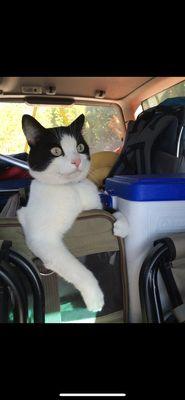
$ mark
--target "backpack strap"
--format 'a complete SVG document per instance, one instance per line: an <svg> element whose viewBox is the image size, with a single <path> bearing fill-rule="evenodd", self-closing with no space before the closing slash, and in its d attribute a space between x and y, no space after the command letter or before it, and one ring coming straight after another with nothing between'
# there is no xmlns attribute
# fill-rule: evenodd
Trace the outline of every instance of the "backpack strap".
<svg viewBox="0 0 185 400"><path fill-rule="evenodd" d="M110 177L122 171L122 173L137 174L152 174L151 163L151 157L152 147L157 138L165 132L170 124L174 123L174 129L177 129L178 125L178 120L176 116L172 115L167 115L161 116L161 113L156 113L150 121L146 123L144 129L138 132L135 126L132 126L126 136L125 143L123 147L122 151L118 159L108 175ZM136 121L136 125L138 125L138 121ZM133 164L136 164L134 169Z"/></svg>
<svg viewBox="0 0 185 400"><path fill-rule="evenodd" d="M141 161L144 154L144 169L139 173L144 173L151 174L151 153L152 147L157 138L167 129L170 124L174 123L174 128L178 126L178 119L174 116L166 115L162 117L157 114L152 120L144 129L140 134L136 133L131 134L127 142L127 146L126 153L133 151L139 150L140 156ZM139 166L138 157L136 159L138 170L140 170Z"/></svg>

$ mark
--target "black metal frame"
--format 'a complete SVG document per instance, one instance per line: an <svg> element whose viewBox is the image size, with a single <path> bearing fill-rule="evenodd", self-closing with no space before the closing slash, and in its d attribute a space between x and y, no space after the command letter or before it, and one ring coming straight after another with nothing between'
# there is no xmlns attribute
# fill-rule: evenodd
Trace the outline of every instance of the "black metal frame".
<svg viewBox="0 0 185 400"><path fill-rule="evenodd" d="M11 267L10 268L7 263L0 266L0 314L0 322L7 322L7 314L9 298L7 287L11 287L15 302L14 313L14 322L27 322L28 312L28 307L27 296L24 285L21 281L21 278L18 278ZM9 248L6 255L7 259L6 260L13 264L18 268L20 273L27 279L31 288L33 297L33 305L34 323L45 323L45 298L44 291L40 276L38 272L34 266L27 260L22 256L13 250ZM29 169L28 163L24 161L11 156L5 156L0 153L0 160L6 161L8 164L15 165L27 170Z"/></svg>
<svg viewBox="0 0 185 400"><path fill-rule="evenodd" d="M22 323L26 322L25 317L26 319L26 313L24 307L24 300L23 300L21 287L14 275L10 269L8 269L2 265L0 265L0 277L4 284L4 290L11 288L14 298L14 303L15 301L14 308L14 322L17 322ZM6 298L6 302L4 305L5 309L3 311L3 304L1 304L1 307L2 313L5 317L4 321L1 317L1 322L7 323L8 321L8 317L7 313L8 311L9 299ZM3 301L5 300L3 295Z"/></svg>
<svg viewBox="0 0 185 400"><path fill-rule="evenodd" d="M33 307L34 319L34 323L44 323L45 321L45 298L44 291L41 279L39 274L35 267L27 260L21 255L14 251L15 250L10 249L9 254L9 260L17 266L26 277L27 278L32 290L33 296Z"/></svg>
<svg viewBox="0 0 185 400"><path fill-rule="evenodd" d="M9 314L10 293L9 289L2 278L0 280L0 323L6 323L8 322Z"/></svg>
<svg viewBox="0 0 185 400"><path fill-rule="evenodd" d="M176 322L175 319L169 318L169 321L164 319L159 290L158 285L158 272L160 272L165 285L167 290L172 309L184 303L179 292L171 270L172 264L172 260L174 260L176 256L173 243L170 238L165 238L161 240L154 243L154 248L150 252L143 263L140 273L139 280L139 289L143 323L144 322L153 323Z"/></svg>
<svg viewBox="0 0 185 400"><path fill-rule="evenodd" d="M27 323L28 315L28 304L27 293L24 285L25 277L28 282L32 292L33 300L33 305L34 323L45 323L45 298L44 291L41 279L39 274L35 267L27 260L21 255L9 248L8 251L8 259L6 253L6 260L8 263L1 262L0 267L0 322L8 323L8 312L11 303L11 308L13 308L14 322ZM11 289L13 299L11 298L9 289ZM19 274L15 273L18 269Z"/></svg>

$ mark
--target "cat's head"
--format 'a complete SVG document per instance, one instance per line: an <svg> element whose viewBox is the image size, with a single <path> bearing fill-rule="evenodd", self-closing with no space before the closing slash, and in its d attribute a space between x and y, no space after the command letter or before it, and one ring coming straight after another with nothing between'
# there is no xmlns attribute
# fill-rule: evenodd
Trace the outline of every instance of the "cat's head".
<svg viewBox="0 0 185 400"><path fill-rule="evenodd" d="M83 114L82 114L67 127L62 126L53 128L44 128L36 119L29 115L24 115L22 119L22 127L30 147L30 151L28 159L30 170L30 174L41 182L52 184L60 184L72 182L78 182L86 177L88 173L90 165L90 159L89 148L82 135L82 129L85 118Z"/></svg>

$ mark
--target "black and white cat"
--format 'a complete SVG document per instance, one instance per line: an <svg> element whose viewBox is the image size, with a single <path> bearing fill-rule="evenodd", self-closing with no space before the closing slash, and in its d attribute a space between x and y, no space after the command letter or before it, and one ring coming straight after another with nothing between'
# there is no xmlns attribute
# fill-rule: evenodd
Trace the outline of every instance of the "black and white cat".
<svg viewBox="0 0 185 400"><path fill-rule="evenodd" d="M82 135L82 129L84 122L84 115L80 115L72 124L66 127L59 127L46 129L34 118L28 115L24 115L22 121L22 126L28 142L30 146L29 160L30 174L34 179L31 184L29 199L26 207L22 207L17 213L18 219L22 226L25 234L26 242L28 246L34 254L42 260L46 268L53 270L61 276L67 281L73 284L80 292L88 309L92 311L99 311L103 308L104 302L104 296L94 275L77 259L68 251L62 240L63 236L71 227L80 212L93 209L102 209L102 205L98 194L98 190L94 183L86 178L90 167L90 157L89 148ZM127 233L127 223L124 217L118 211L115 215L117 220L114 225L114 235L125 237Z"/></svg>
<svg viewBox="0 0 185 400"><path fill-rule="evenodd" d="M35 178L31 183L29 199L26 207L22 207L17 213L18 218L23 228L28 246L34 254L42 260L46 268L53 270L65 279L70 282L80 291L83 298L88 309L94 311L99 311L103 308L104 302L104 296L94 275L69 252L62 240L63 236L70 228L80 212L86 210L102 208L97 188L90 180L86 179L90 165L90 159L89 148L81 133L84 122L84 115L80 115L72 124L66 127L60 127L48 129L44 128L41 124L32 117L28 115L24 115L22 121L22 126L28 142L30 146L29 161L30 172L31 176Z"/></svg>

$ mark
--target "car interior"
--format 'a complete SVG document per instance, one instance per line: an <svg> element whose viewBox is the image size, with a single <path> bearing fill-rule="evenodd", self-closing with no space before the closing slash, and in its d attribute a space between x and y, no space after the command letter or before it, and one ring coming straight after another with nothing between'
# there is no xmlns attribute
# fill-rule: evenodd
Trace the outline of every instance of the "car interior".
<svg viewBox="0 0 185 400"><path fill-rule="evenodd" d="M184 156L185 132L185 77L106 76L98 77L0 77L0 121L1 125L0 142L0 323L172 323L185 322L185 167ZM21 225L17 218L17 209L27 206L32 178L29 172L29 147L22 129L22 117L26 114L32 116L46 128L51 128L70 125L82 113L85 117L83 135L90 149L90 167L87 178L96 185L102 204L102 210L94 209L80 213L75 222L64 237L65 244L72 254L86 266L96 277L104 294L105 304L101 311L94 312L88 310L79 291L75 287L45 265L28 247ZM120 233L115 230L116 218L114 214L118 210L128 222L128 232L124 233L125 226L121 225Z"/></svg>

